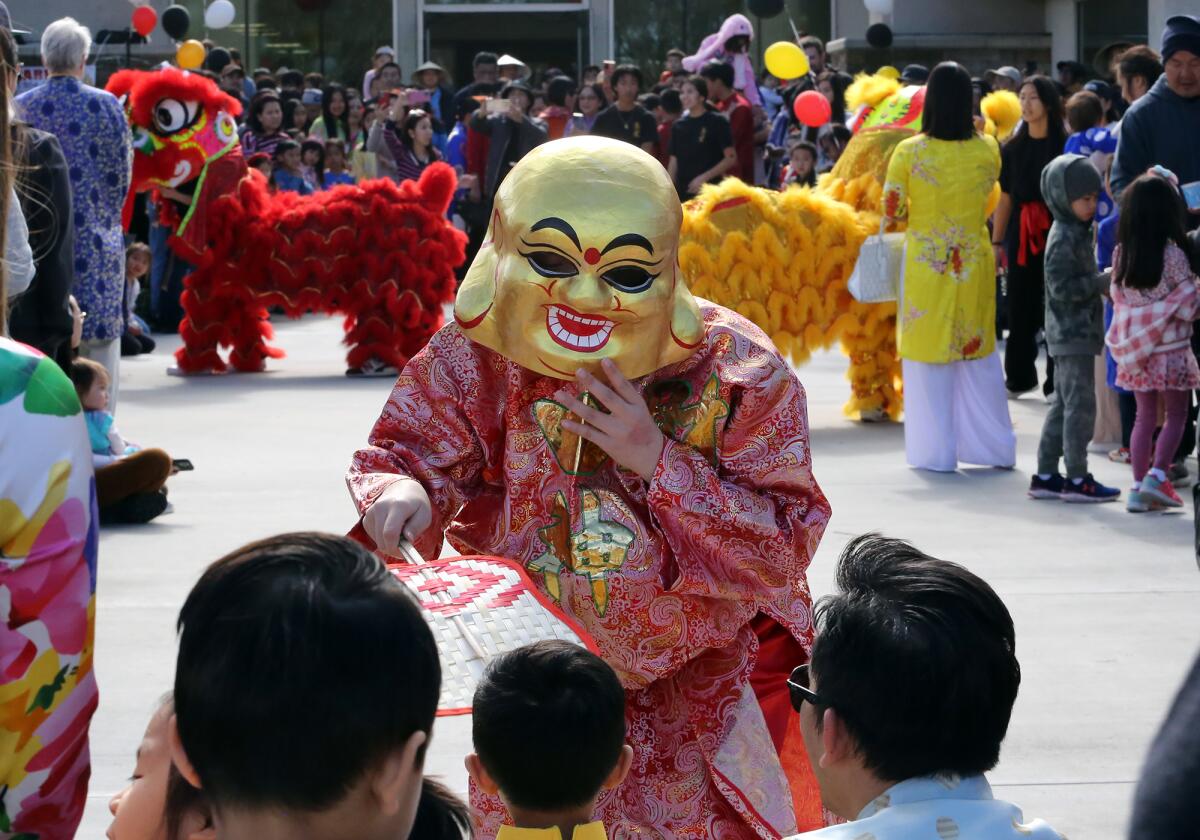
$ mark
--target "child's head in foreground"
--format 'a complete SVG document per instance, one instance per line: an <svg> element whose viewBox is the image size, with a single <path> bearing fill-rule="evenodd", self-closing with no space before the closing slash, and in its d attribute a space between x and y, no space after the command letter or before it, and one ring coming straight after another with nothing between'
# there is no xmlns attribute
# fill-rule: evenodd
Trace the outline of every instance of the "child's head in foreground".
<svg viewBox="0 0 1200 840"><path fill-rule="evenodd" d="M80 357L71 361L70 376L83 409L89 411L105 411L108 407L111 378L102 364L93 360Z"/></svg>
<svg viewBox="0 0 1200 840"><path fill-rule="evenodd" d="M542 641L502 655L491 662L475 692L473 706L473 739L475 752L466 759L468 772L485 793L498 794L519 827L569 829L571 825L590 821L599 792L619 785L629 770L634 752L625 743L625 693L613 669L596 655L579 646L561 641Z"/></svg>
<svg viewBox="0 0 1200 840"><path fill-rule="evenodd" d="M178 619L179 641L171 738L173 759L184 777L207 794L218 838L239 838L269 830L318 840L335 837L403 839L409 835L422 786L423 764L440 690L440 669L434 640L413 598L374 555L347 538L317 533L292 533L248 544L212 564L189 594Z"/></svg>

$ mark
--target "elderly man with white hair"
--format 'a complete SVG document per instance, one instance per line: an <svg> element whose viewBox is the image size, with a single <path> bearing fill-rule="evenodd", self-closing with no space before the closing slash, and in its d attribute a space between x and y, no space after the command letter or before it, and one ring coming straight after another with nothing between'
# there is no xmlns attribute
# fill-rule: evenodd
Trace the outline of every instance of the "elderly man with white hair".
<svg viewBox="0 0 1200 840"><path fill-rule="evenodd" d="M110 410L116 410L124 286L124 245L121 214L129 184L132 159L130 131L122 108L114 96L84 82L85 67L92 40L87 28L68 16L47 25L40 44L43 62L50 75L46 83L17 97L17 112L30 126L54 134L61 144L68 166L75 228L73 292L85 314L81 353L105 366L110 374Z"/></svg>

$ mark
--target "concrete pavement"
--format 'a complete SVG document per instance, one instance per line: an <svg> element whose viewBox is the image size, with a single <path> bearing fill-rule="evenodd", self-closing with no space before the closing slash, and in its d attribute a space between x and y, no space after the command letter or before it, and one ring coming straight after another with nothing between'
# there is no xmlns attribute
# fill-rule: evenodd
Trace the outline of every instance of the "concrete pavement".
<svg viewBox="0 0 1200 840"><path fill-rule="evenodd" d="M809 574L814 594L829 592L836 555L851 537L872 530L909 539L929 553L966 564L996 587L1013 613L1024 680L999 767L990 775L998 795L1024 806L1026 817L1041 817L1074 839L1114 840L1124 835L1133 789L1146 748L1200 643L1200 580L1191 550L1191 514L1132 516L1119 505L1079 506L1030 501L1024 496L1046 407L1039 396L1010 404L1019 436L1017 471L970 470L950 475L919 474L904 465L902 426L864 426L846 421L839 410L848 393L843 357L827 353L799 370L808 394L816 475L831 501L834 516ZM126 438L192 459L197 469L170 481L175 512L145 526L104 529L100 548L96 664L102 700L91 730L93 775L81 838L100 838L108 824L107 802L132 771L134 753L156 700L171 686L175 651L174 622L184 596L207 563L250 540L283 531L309 529L345 532L355 518L342 478L350 455L364 440L390 389L391 380L349 380L343 374L340 319L311 318L279 325L278 343L289 353L265 374L183 379L164 375L176 340L166 336L154 355L123 361L118 424ZM465 790L462 757L469 748L469 717L438 721L429 770ZM1129 471L1098 456L1091 464L1101 482L1128 487Z"/></svg>

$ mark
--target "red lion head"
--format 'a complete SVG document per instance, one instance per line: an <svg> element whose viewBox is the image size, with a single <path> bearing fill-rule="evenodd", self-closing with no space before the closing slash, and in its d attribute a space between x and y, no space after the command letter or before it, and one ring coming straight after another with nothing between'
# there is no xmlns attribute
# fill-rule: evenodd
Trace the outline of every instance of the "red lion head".
<svg viewBox="0 0 1200 840"><path fill-rule="evenodd" d="M216 83L205 77L174 68L166 68L155 71L120 70L109 79L106 89L122 100L132 131L134 157L130 195L156 187L177 187L199 177L208 163L224 154L239 142L235 117L241 113L241 105L237 100L220 91Z"/></svg>

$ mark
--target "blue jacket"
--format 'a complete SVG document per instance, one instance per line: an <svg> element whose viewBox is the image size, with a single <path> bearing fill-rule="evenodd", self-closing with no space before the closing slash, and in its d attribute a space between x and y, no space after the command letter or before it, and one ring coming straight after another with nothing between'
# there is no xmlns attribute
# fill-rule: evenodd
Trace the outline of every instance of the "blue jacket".
<svg viewBox="0 0 1200 840"><path fill-rule="evenodd" d="M1185 99L1170 91L1165 75L1159 78L1148 93L1131 106L1121 122L1118 146L1111 177L1114 197L1118 199L1126 186L1155 164L1168 168L1177 175L1181 184L1200 181L1200 150L1197 145L1200 134L1200 97Z"/></svg>

